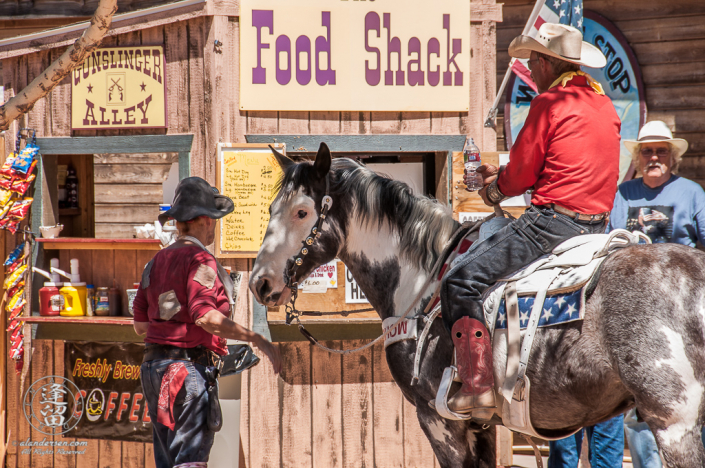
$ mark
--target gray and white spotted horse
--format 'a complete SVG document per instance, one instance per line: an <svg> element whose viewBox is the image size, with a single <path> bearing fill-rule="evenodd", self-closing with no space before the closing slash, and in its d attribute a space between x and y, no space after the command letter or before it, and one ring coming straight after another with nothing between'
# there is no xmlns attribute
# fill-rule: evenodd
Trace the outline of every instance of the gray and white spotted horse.
<svg viewBox="0 0 705 468"><path fill-rule="evenodd" d="M635 405L654 433L667 468L705 467L705 450L701 441L701 428L705 420L705 253L678 244L635 245L617 251L605 261L595 289L586 304L584 319L537 330L527 372L531 382L531 420L537 432L553 438L604 421ZM413 195L408 185L378 175L352 160L343 158L332 160L328 147L322 143L314 162L295 163L281 154L275 154L284 172L280 190L270 208L271 218L251 276L250 288L258 301L269 306L286 304L292 296L286 280L303 242L317 221L327 184L333 202L318 237L295 274L298 282L319 266L337 257L347 265L381 319L402 315L426 283L435 262L459 225L444 207L430 199ZM385 348L390 372L406 398L416 407L418 419L442 467L493 467L496 460L493 433L472 422L442 419L428 403L435 398L444 368L452 362L453 344L440 319L434 322L423 350L420 381L411 387L416 342L402 341ZM506 363L506 340L494 336L495 382L499 382ZM439 282L432 277L414 313L420 313L429 301Z"/></svg>

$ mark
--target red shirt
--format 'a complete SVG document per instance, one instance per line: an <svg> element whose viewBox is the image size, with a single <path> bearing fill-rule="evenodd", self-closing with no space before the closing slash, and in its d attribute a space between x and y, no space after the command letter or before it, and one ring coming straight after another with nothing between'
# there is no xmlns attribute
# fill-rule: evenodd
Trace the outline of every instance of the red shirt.
<svg viewBox="0 0 705 468"><path fill-rule="evenodd" d="M554 203L578 213L595 214L611 211L613 205L619 174L620 134L621 122L609 97L595 93L584 76L574 76L564 87L560 83L533 99L525 124L511 149L509 163L499 177L498 186L501 192L508 196L520 195L533 187L532 204L539 205Z"/></svg>
<svg viewBox="0 0 705 468"><path fill-rule="evenodd" d="M214 257L196 245L177 248L169 248L162 250L155 255L149 276L149 286L145 289L141 283L133 304L135 322L150 322L144 342L171 345L186 348L190 348L202 345L221 355L227 354L225 340L209 333L194 322L211 310L215 309L227 316L229 315L229 303L222 283L217 277L217 265Z"/></svg>

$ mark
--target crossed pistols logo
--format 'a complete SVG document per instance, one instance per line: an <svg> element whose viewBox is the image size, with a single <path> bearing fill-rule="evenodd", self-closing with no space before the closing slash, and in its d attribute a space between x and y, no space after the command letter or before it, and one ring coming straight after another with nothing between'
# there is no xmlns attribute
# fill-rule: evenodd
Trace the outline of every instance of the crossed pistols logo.
<svg viewBox="0 0 705 468"><path fill-rule="evenodd" d="M30 386L23 398L23 409L25 417L32 427L43 434L50 435L64 434L74 428L78 423L83 413L84 407L84 399L78 387L72 382L60 376L53 375L38 379Z"/></svg>
<svg viewBox="0 0 705 468"><path fill-rule="evenodd" d="M107 104L108 106L115 105L126 105L126 78L125 73L109 73L106 75L108 95Z"/></svg>

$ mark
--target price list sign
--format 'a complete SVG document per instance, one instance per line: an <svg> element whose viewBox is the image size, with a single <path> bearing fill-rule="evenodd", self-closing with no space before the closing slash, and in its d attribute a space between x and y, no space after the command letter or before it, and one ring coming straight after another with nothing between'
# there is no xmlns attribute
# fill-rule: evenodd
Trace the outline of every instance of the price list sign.
<svg viewBox="0 0 705 468"><path fill-rule="evenodd" d="M221 220L219 250L223 253L245 254L247 256L255 256L260 247L269 221L269 206L275 195L275 186L281 175L281 168L269 149L255 148L249 149L223 147L220 155L220 167L219 182L221 193L231 198L235 205L234 212Z"/></svg>

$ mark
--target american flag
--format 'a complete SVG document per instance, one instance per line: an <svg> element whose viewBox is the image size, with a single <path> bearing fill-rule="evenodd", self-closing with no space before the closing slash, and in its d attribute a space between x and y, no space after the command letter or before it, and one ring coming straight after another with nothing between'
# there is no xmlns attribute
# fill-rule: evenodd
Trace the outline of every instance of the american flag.
<svg viewBox="0 0 705 468"><path fill-rule="evenodd" d="M532 37L536 36L541 25L547 22L552 23L557 23L570 25L582 31L583 31L583 0L538 0L537 4L534 9L524 30L523 34ZM519 59L512 62L512 70L528 85L536 92L538 92L535 84L530 77L530 72L526 65L527 59ZM537 15L536 8L540 8Z"/></svg>

